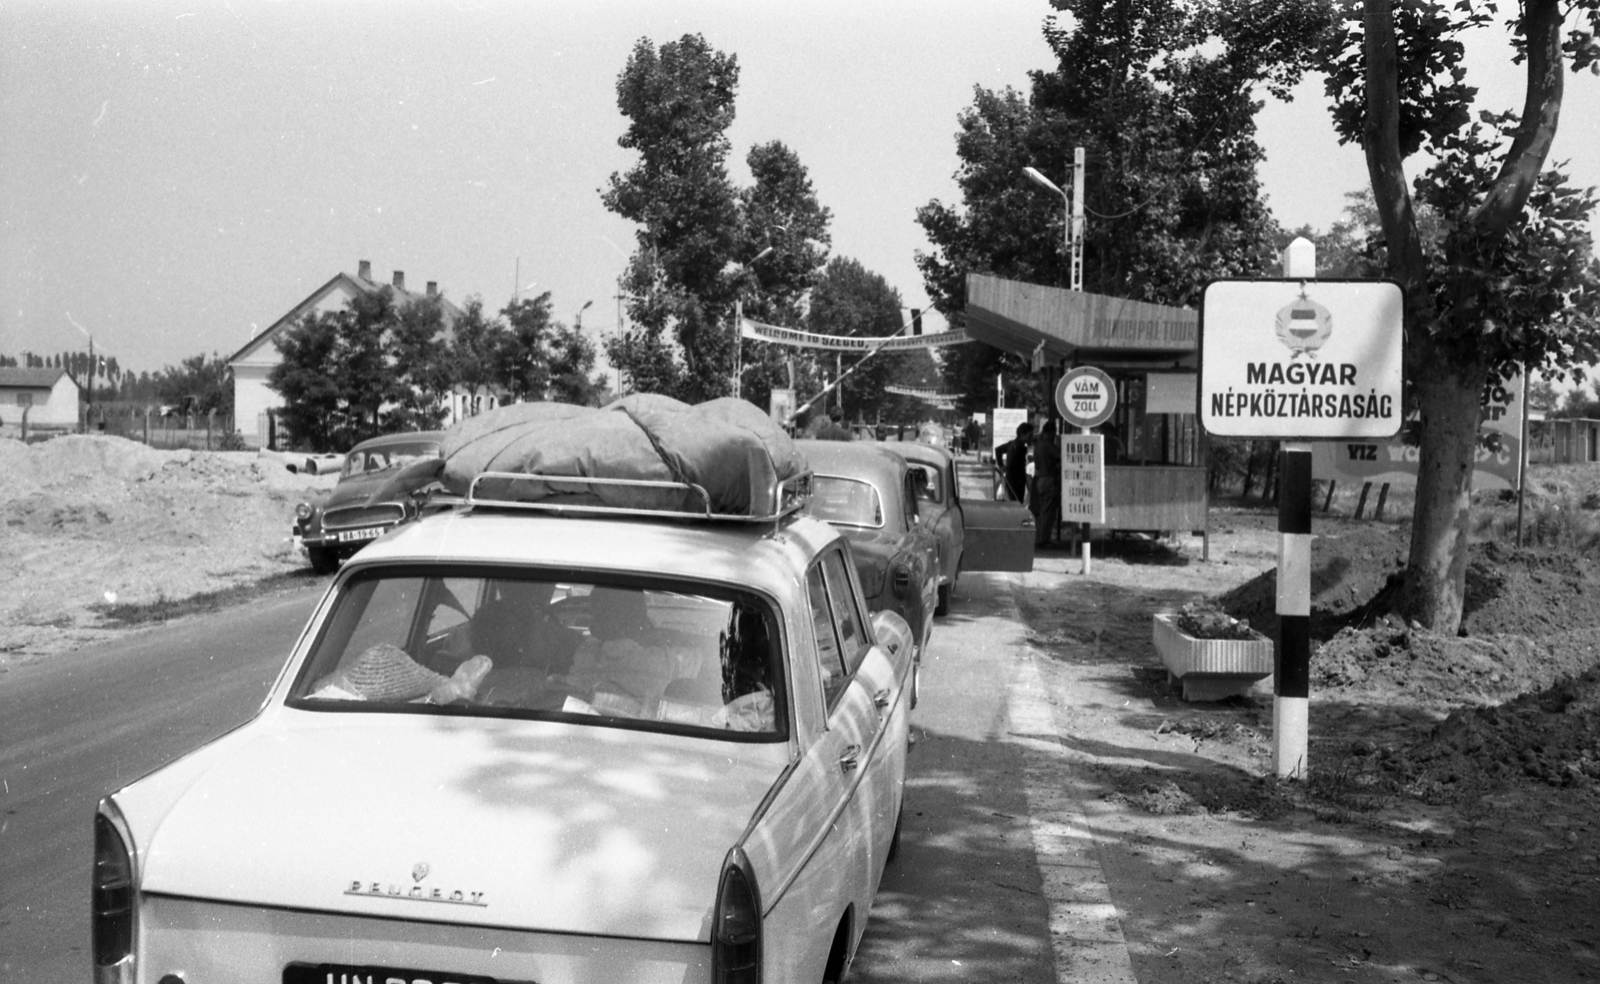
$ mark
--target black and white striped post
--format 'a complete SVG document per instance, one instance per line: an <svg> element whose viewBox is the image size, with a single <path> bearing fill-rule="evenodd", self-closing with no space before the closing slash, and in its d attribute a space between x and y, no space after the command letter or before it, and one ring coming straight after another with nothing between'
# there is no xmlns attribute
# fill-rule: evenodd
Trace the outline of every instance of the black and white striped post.
<svg viewBox="0 0 1600 984"><path fill-rule="evenodd" d="M1309 442L1284 442L1279 456L1279 542L1276 603L1279 625L1275 651L1273 728L1275 773L1282 778L1304 778L1307 768L1310 647L1309 614L1311 547L1312 451Z"/></svg>
<svg viewBox="0 0 1600 984"><path fill-rule="evenodd" d="M1279 545L1275 607L1280 622L1275 648L1273 725L1275 774L1281 778L1305 778L1308 767L1310 637L1309 625L1310 601L1312 487L1312 449L1309 442L1283 442L1279 459L1278 510ZM1282 252L1283 276L1316 278L1315 245L1299 237Z"/></svg>

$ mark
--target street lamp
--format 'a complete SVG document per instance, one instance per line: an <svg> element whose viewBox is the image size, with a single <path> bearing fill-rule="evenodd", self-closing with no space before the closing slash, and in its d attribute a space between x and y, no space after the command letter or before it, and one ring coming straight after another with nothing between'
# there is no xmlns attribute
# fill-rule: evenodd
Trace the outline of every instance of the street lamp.
<svg viewBox="0 0 1600 984"><path fill-rule="evenodd" d="M742 392L742 300L743 294L742 275L748 272L754 264L775 251L773 246L768 245L747 262L741 264L736 261L729 261L723 272L737 271L741 276L741 281L736 297L733 325L732 326L733 361L731 388L733 397L740 397Z"/></svg>
<svg viewBox="0 0 1600 984"><path fill-rule="evenodd" d="M1076 291L1082 291L1083 213L1083 176L1085 157L1084 147L1075 148L1073 175L1073 194L1069 195L1035 168L1028 166L1023 168L1023 173L1032 181L1043 188L1060 196L1064 204L1064 245L1069 264L1069 288Z"/></svg>

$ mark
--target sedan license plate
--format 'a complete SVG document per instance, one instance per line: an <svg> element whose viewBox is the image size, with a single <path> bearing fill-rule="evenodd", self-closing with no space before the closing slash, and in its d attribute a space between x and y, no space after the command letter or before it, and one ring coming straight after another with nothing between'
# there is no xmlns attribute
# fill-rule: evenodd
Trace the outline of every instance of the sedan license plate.
<svg viewBox="0 0 1600 984"><path fill-rule="evenodd" d="M283 972L282 984L534 984L534 982L512 981L484 975L451 973L400 968L385 968L355 965L294 963L287 965Z"/></svg>
<svg viewBox="0 0 1600 984"><path fill-rule="evenodd" d="M380 536L385 530L381 527L373 527L364 529L339 531L337 537L340 542L347 542L374 539Z"/></svg>

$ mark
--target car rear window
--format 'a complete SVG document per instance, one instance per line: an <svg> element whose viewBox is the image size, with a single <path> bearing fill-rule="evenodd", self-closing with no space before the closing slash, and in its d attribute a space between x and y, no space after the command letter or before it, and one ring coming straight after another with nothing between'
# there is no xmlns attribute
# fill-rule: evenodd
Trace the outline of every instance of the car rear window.
<svg viewBox="0 0 1600 984"><path fill-rule="evenodd" d="M560 718L585 724L714 732L718 737L777 741L786 734L779 638L772 607L757 595L710 585L599 581L558 575L509 577L498 574L390 569L370 571L343 584L291 691L289 705L305 709Z"/></svg>
<svg viewBox="0 0 1600 984"><path fill-rule="evenodd" d="M870 483L854 479L818 475L813 478L813 494L806 511L811 515L831 523L868 527L881 527L884 522L882 506L877 490Z"/></svg>

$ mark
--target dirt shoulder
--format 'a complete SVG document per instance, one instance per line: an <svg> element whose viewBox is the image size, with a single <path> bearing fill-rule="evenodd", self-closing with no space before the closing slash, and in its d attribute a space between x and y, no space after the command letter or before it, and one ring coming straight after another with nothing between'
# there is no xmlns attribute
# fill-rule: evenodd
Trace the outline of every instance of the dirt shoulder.
<svg viewBox="0 0 1600 984"><path fill-rule="evenodd" d="M32 445L0 438L0 553L9 561L0 571L0 669L56 655L124 633L143 619L194 609L193 599L254 586L263 591L309 589L319 584L289 539L295 503L325 494L335 478L294 474L252 452L158 451L123 438L74 435Z"/></svg>
<svg viewBox="0 0 1600 984"><path fill-rule="evenodd" d="M1569 628L1543 635L1500 633L1444 641L1401 626L1380 603L1402 528L1318 516L1313 547L1314 609L1329 640L1314 655L1308 782L1272 779L1272 699L1269 681L1247 697L1187 703L1173 690L1151 640L1151 614L1207 595L1244 610L1273 599L1277 517L1262 511L1214 511L1210 562L1202 561L1199 538L1109 545L1083 577L1077 555L1046 554L1024 580L1017 598L1053 692L1069 696L1055 711L1064 743L1080 762L1089 798L1084 805L1141 984L1196 982L1583 981L1600 976L1600 836L1591 763L1599 758L1592 686L1553 679L1595 664L1594 636ZM1594 573L1542 557L1487 557L1497 587L1474 598L1478 626L1539 617L1548 594L1572 607Z"/></svg>

